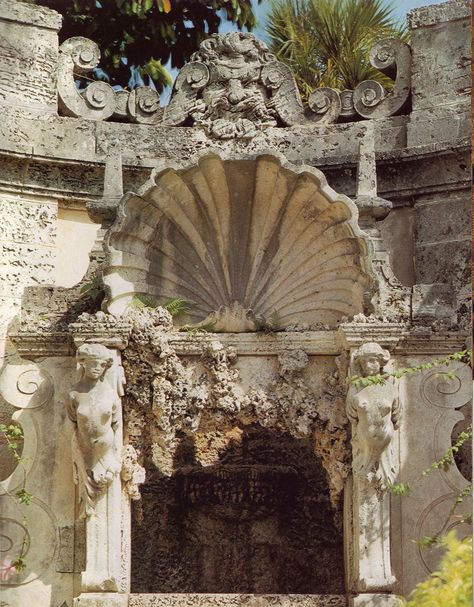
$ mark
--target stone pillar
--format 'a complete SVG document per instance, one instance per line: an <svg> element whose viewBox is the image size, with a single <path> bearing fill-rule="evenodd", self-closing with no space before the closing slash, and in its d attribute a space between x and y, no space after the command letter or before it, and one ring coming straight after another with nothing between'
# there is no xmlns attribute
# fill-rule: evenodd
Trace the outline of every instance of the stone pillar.
<svg viewBox="0 0 474 607"><path fill-rule="evenodd" d="M57 90L56 81L57 77L58 43L57 33L61 27L62 17L55 11L44 7L13 0L3 0L0 4L0 37L1 41L0 56L0 106L23 107L43 113L57 113Z"/></svg>
<svg viewBox="0 0 474 607"><path fill-rule="evenodd" d="M389 254L385 247L380 228L380 221L388 216L392 208L391 202L378 196L377 191L377 177L375 147L374 120L369 120L364 125L364 135L359 144L358 164L355 202L359 211L359 225L366 234L372 246L371 257L370 261L372 273L376 281L374 293L370 302L365 303L375 315L384 317L397 321L408 320L410 315L410 307L411 289L401 284L394 274L390 265Z"/></svg>
<svg viewBox="0 0 474 607"><path fill-rule="evenodd" d="M345 491L345 533L347 584L350 592L350 607L394 607L402 604L393 593L397 581L392 571L391 558L391 544L390 499L389 486L395 482L398 470L398 460L396 432L399 426L402 410L398 394L398 387L388 380L385 384L350 384L348 392L346 410L352 426L352 475L347 483ZM390 352L374 341L366 341L371 333L382 339L384 343L396 343L396 325L380 327L383 335L363 325L353 325L342 326L343 339L349 347L351 360L349 376L370 377L382 373L390 358Z"/></svg>
<svg viewBox="0 0 474 607"><path fill-rule="evenodd" d="M441 142L469 136L470 131L471 55L471 0L451 0L440 4L415 9L408 14L408 21L411 37L412 59L412 110L407 130L407 147Z"/></svg>
<svg viewBox="0 0 474 607"><path fill-rule="evenodd" d="M121 475L123 450L123 438L121 397L123 393L124 377L119 348L107 348L104 344L122 345L117 335L91 335L95 329L86 322L72 325L71 329L77 349L78 363L83 369L83 377L69 392L68 414L73 426L72 447L79 498L79 517L85 518L86 530L86 549L85 568L81 575L81 595L74 600L74 607L125 607L128 603L128 579L122 579L129 574L123 569L122 546L127 544L122 535L129 533L129 526L123 524L123 509L129 514L129 497L123 496ZM98 441L102 446L97 449ZM99 408L101 415L96 414Z"/></svg>
<svg viewBox="0 0 474 607"><path fill-rule="evenodd" d="M469 168L469 148L471 132L471 0L451 0L443 3L413 10L408 14L412 51L412 109L407 126L407 146L431 146L442 148L456 140L459 146L455 163L461 169ZM469 225L462 222L470 214L471 194L469 187L451 189L447 184L438 191L417 194L414 205L416 242L415 257L416 283L413 294L413 321L428 325L434 322L450 327L458 323L469 329L470 291L469 261L471 240Z"/></svg>

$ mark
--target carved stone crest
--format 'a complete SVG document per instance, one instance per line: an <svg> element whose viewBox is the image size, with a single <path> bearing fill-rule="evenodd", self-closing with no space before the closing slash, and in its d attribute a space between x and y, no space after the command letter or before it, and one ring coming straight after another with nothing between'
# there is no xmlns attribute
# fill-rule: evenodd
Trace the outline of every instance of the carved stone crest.
<svg viewBox="0 0 474 607"><path fill-rule="evenodd" d="M166 110L164 121L170 123L182 120L187 115L192 118L194 124L204 126L208 133L222 139L254 137L259 127L277 125L277 113L271 102L271 98L262 79L262 67L277 58L271 54L265 44L258 40L253 35L237 32L231 32L224 35L215 35L201 43L199 51L193 55L190 63L181 70L175 85L175 94L170 105Z"/></svg>

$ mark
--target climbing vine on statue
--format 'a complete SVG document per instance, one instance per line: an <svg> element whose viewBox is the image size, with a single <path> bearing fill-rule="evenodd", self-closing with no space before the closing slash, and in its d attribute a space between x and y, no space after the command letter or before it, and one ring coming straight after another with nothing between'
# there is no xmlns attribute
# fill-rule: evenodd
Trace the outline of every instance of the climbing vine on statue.
<svg viewBox="0 0 474 607"><path fill-rule="evenodd" d="M472 484L468 484L455 498L448 513L440 529L433 535L414 538L421 549L436 545L446 549L438 570L432 573L425 581L418 584L407 599L402 599L405 607L467 607L472 605L472 534L459 540L454 529L447 533L448 528L464 524L472 526L472 513L467 515L457 514L457 510L467 497L472 496ZM465 349L442 358L416 366L402 368L395 371L366 377L354 375L349 381L359 388L377 384L383 384L390 378L400 379L405 376L424 372L433 368L457 362L465 363L472 366L472 350ZM420 473L422 478L437 470L447 471L455 462L455 456L466 443L473 438L472 424L466 429L459 433L451 446L447 448L440 458ZM409 483L401 481L388 486L391 493L398 496L408 495L411 489ZM456 376L456 370L444 372L445 380L453 380Z"/></svg>

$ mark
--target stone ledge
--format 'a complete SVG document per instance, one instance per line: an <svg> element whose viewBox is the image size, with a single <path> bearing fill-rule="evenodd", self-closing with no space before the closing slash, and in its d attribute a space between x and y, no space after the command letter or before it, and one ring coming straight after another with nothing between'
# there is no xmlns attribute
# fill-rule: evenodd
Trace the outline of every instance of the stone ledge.
<svg viewBox="0 0 474 607"><path fill-rule="evenodd" d="M444 331L434 332L429 329L410 330L406 325L397 323L345 323L338 330L295 332L283 331L271 334L259 333L207 333L194 336L184 332L176 332L169 334L169 342L180 356L193 356L202 354L203 344L218 341L227 347L234 347L238 356L275 356L288 349L302 348L309 356L331 356L338 355L346 349L358 347L363 343L369 341L376 341L383 346L393 349L394 353L402 356L411 355L445 355L465 349L468 334L462 331ZM72 335L65 333L52 333L23 330L9 335L9 339L14 343L20 356L30 359L60 356L73 356L75 351ZM108 347L123 349L127 344L126 329L122 327L123 331L91 330L82 335L73 335L77 346L85 341L104 344Z"/></svg>
<svg viewBox="0 0 474 607"><path fill-rule="evenodd" d="M0 4L0 20L11 21L24 24L31 25L41 28L50 29L57 31L61 28L62 22L62 15L55 11L46 7L25 3L18 0L3 0Z"/></svg>
<svg viewBox="0 0 474 607"><path fill-rule="evenodd" d="M408 25L410 29L414 29L436 25L443 22L452 21L471 17L471 0L451 0L441 4L422 7L410 11L407 15Z"/></svg>
<svg viewBox="0 0 474 607"><path fill-rule="evenodd" d="M128 607L249 607L302 607L347 607L347 600L345 595L292 594L213 594L130 594Z"/></svg>

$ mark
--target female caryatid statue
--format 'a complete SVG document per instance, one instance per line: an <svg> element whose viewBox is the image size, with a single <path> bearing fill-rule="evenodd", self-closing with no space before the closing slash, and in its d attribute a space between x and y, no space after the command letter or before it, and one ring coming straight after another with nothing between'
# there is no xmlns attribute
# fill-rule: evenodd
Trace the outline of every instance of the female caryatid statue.
<svg viewBox="0 0 474 607"><path fill-rule="evenodd" d="M77 362L82 371L82 376L79 382L74 385L69 395L67 413L74 426L72 446L75 474L75 482L79 485L80 507L80 518L94 514L96 502L120 471L121 461L117 430L119 425L118 414L120 407L119 395L105 379L106 372L113 364L111 353L106 347L100 344L84 344L77 349Z"/></svg>
<svg viewBox="0 0 474 607"><path fill-rule="evenodd" d="M347 414L352 423L353 469L354 475L365 479L382 491L395 482L396 471L393 450L393 439L395 431L399 427L400 417L400 408L397 389L393 382L387 379L384 383L377 383L357 388L353 385L349 390L347 400ZM381 374L390 357L389 352L373 341L362 345L354 354L354 366L361 376L369 377Z"/></svg>

